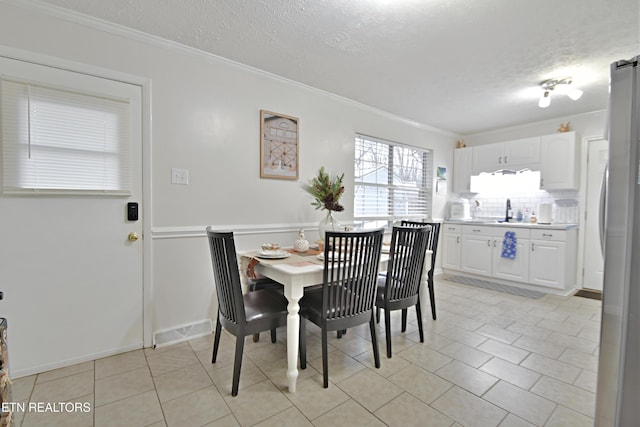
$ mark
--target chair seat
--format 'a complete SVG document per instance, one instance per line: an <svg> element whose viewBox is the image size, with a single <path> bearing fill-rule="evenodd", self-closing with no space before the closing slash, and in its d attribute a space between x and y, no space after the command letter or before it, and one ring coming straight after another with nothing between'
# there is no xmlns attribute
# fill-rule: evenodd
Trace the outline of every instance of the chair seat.
<svg viewBox="0 0 640 427"><path fill-rule="evenodd" d="M322 312L323 298L321 286L320 288L314 289L310 291L306 291L303 297L300 301L300 312L304 314L310 315L314 318L320 318ZM348 301L343 308L349 310L354 302L357 303L360 297L356 296L352 301ZM329 318L332 318L335 313L335 307L330 307L327 313Z"/></svg>
<svg viewBox="0 0 640 427"><path fill-rule="evenodd" d="M253 321L274 317L282 316L287 310L287 301L283 294L274 290L264 289L250 292L243 296L244 300L246 320L249 323Z"/></svg>

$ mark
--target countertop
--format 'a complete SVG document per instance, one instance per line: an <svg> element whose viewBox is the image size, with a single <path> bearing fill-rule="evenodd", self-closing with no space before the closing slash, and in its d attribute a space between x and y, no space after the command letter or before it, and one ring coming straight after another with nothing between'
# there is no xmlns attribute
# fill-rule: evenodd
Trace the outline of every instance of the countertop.
<svg viewBox="0 0 640 427"><path fill-rule="evenodd" d="M557 224L553 223L551 224L527 223L514 221L512 222L498 222L501 220L491 219L473 219L471 220L445 220L443 223L467 225L477 225L501 227L507 227L511 228L515 227L520 228L545 229L566 230L579 227L577 224Z"/></svg>

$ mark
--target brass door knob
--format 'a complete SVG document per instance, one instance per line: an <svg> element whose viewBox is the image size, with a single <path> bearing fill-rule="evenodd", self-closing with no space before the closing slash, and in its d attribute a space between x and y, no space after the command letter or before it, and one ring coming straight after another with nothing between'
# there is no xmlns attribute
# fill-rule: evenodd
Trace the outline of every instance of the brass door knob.
<svg viewBox="0 0 640 427"><path fill-rule="evenodd" d="M139 236L136 232L130 232L128 236L128 240L131 242L134 242L138 240Z"/></svg>

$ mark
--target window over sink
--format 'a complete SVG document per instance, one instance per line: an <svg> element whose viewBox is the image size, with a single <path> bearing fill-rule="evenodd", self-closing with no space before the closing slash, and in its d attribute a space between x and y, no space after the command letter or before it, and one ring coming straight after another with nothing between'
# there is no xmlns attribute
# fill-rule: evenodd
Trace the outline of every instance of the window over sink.
<svg viewBox="0 0 640 427"><path fill-rule="evenodd" d="M432 205L433 167L432 151L408 146L368 136L357 134L355 138L354 187L354 223L365 228L390 227L395 220L406 219L424 220L431 217Z"/></svg>

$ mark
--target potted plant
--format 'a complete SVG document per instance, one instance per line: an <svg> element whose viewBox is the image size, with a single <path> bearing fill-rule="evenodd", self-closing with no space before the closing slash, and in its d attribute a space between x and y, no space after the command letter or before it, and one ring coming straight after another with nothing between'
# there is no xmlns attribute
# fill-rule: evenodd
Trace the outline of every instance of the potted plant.
<svg viewBox="0 0 640 427"><path fill-rule="evenodd" d="M315 177L310 180L309 184L303 185L303 189L313 196L314 200L311 204L317 210L325 210L326 214L319 224L319 231L320 239L324 241L325 232L338 230L340 226L338 222L333 216L333 212L339 212L345 210L339 201L344 192L344 188L343 183L344 173L333 177L326 173L325 168L321 167Z"/></svg>

